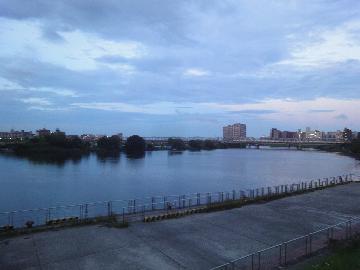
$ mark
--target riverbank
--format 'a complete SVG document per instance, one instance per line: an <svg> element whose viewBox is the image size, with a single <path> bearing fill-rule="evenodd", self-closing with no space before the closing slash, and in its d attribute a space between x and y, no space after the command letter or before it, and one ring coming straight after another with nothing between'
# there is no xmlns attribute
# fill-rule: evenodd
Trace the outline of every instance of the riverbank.
<svg viewBox="0 0 360 270"><path fill-rule="evenodd" d="M346 220L349 216L360 216L360 184L353 183L297 196L285 198L271 202L223 211L188 216L180 219L165 220L161 222L149 223L137 223L125 229L119 229L100 226L92 226L72 228L56 231L51 231L7 239L0 241L0 268L5 270L10 269L119 269L123 268L130 269L208 269L229 261L259 250Z"/></svg>
<svg viewBox="0 0 360 270"><path fill-rule="evenodd" d="M341 153L341 154L353 157L357 159L360 159L360 140L354 140L350 143L344 144L324 145L319 146L315 147L315 149L328 152Z"/></svg>

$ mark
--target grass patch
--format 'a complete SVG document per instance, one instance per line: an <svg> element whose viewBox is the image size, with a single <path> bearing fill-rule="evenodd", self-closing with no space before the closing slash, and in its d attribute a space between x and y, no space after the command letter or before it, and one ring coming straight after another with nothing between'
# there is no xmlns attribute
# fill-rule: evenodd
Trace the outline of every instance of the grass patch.
<svg viewBox="0 0 360 270"><path fill-rule="evenodd" d="M345 270L343 269L350 270L360 270L360 239L358 238L348 243L335 244L332 248L331 252L332 254L324 258L319 262L315 264L309 265L303 268L305 270Z"/></svg>

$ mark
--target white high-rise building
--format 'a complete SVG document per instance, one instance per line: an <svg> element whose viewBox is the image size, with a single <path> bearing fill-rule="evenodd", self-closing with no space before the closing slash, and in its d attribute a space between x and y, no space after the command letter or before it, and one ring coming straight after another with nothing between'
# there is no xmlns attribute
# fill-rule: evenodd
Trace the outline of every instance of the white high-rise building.
<svg viewBox="0 0 360 270"><path fill-rule="evenodd" d="M237 124L230 125L223 127L223 140L226 142L235 142L240 141L244 139L246 139L246 124L236 123Z"/></svg>

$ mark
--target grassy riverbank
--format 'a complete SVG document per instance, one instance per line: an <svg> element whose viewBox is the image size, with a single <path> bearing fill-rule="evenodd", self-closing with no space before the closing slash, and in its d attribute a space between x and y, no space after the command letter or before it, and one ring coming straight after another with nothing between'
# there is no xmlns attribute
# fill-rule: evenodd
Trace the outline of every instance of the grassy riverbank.
<svg viewBox="0 0 360 270"><path fill-rule="evenodd" d="M356 270L360 269L360 240L358 239L350 243L342 244L338 244L333 247L329 255L321 258L315 263L309 263L301 268L304 270L345 270L343 269L350 270Z"/></svg>

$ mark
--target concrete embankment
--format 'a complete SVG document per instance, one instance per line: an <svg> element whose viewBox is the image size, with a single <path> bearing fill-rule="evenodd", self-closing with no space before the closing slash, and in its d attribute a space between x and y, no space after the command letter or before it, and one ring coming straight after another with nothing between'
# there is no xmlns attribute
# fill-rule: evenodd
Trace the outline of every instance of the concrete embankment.
<svg viewBox="0 0 360 270"><path fill-rule="evenodd" d="M110 228L97 225L63 229L9 238L0 240L0 270L15 269L85 269L89 270L94 269L208 269L228 261L287 240L309 233L346 220L350 217L360 217L360 184L351 183L300 195L288 197L262 204L255 204L229 210L192 215L177 219L172 219L150 223L134 223L128 228L124 229Z"/></svg>

